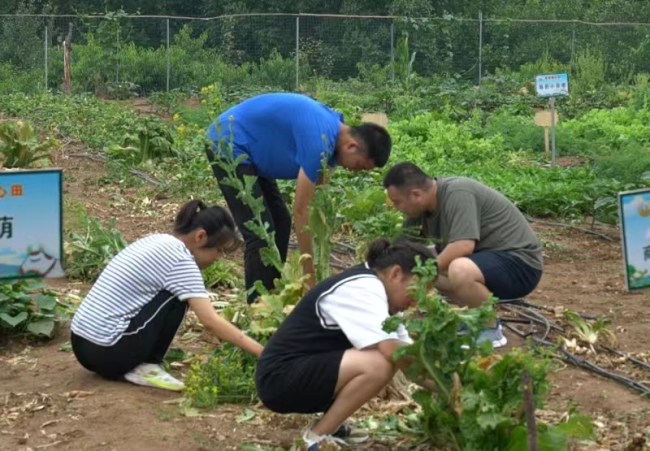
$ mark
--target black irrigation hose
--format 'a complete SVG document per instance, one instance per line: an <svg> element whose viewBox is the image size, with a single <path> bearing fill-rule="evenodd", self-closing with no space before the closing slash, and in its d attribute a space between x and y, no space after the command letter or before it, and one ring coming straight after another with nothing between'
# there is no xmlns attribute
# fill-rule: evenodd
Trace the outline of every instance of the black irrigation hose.
<svg viewBox="0 0 650 451"><path fill-rule="evenodd" d="M562 359L566 362L571 363L579 367L590 371L605 378L610 379L628 387L645 395L650 395L650 387L621 375L609 372L601 367L577 356L547 340L532 336L531 338L535 344L537 344L558 349L563 355ZM505 327L523 338L528 338L525 334L506 323Z"/></svg>
<svg viewBox="0 0 650 451"><path fill-rule="evenodd" d="M535 331L535 323L532 321L524 319L504 318L499 318L502 323L509 329L512 330L512 328L507 323L525 324L530 326L530 330L531 331L524 335L523 334L524 338L525 338L529 336L533 336Z"/></svg>
<svg viewBox="0 0 650 451"><path fill-rule="evenodd" d="M511 300L501 300L496 303L499 305L513 305L527 307L532 309L549 311L550 312L554 312L554 310L548 307L542 306L526 301L522 299L513 299ZM597 320L598 318L594 316L577 313L580 317L586 320Z"/></svg>
<svg viewBox="0 0 650 451"><path fill-rule="evenodd" d="M581 358L569 352L562 348L559 350L565 355L565 359L578 366L584 369L587 369L603 377L608 378L628 387L640 392L644 395L650 395L650 387L621 375L609 372L597 365L587 360Z"/></svg>
<svg viewBox="0 0 650 451"><path fill-rule="evenodd" d="M650 370L650 364L641 360L634 358L614 349L604 346L601 345L600 347L605 350L621 357L625 357L628 360L646 369Z"/></svg>
<svg viewBox="0 0 650 451"><path fill-rule="evenodd" d="M547 318L542 315L537 313L530 309L526 309L528 312L524 312L519 309L510 306L504 305L502 307L511 313L517 314L534 322L542 325L546 329L542 338L543 340L550 334L551 328L560 331L558 332L563 332L562 328L550 322Z"/></svg>

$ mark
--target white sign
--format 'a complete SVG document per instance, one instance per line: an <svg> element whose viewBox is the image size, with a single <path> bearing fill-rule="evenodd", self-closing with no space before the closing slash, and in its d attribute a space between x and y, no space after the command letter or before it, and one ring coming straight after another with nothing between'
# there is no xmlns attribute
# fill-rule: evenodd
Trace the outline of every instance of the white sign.
<svg viewBox="0 0 650 451"><path fill-rule="evenodd" d="M545 74L536 76L536 83L535 83L537 95L541 97L548 97L567 96L569 92L568 73L557 73L555 74Z"/></svg>

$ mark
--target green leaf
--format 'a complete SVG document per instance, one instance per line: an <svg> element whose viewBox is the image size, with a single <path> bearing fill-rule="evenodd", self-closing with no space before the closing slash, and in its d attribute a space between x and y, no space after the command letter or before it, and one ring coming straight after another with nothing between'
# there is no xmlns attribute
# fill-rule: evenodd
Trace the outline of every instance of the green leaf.
<svg viewBox="0 0 650 451"><path fill-rule="evenodd" d="M557 425L555 429L570 438L585 439L590 439L594 437L593 426L593 421L590 416L582 414L576 414L571 416L567 422Z"/></svg>
<svg viewBox="0 0 650 451"><path fill-rule="evenodd" d="M72 352L72 349L71 342L68 341L60 346L59 349L60 351L65 352Z"/></svg>
<svg viewBox="0 0 650 451"><path fill-rule="evenodd" d="M568 440L567 442L567 437L560 432L555 428L550 428L544 431L538 431L538 443L539 451L563 451L567 450Z"/></svg>
<svg viewBox="0 0 650 451"><path fill-rule="evenodd" d="M243 413L237 416L236 415L235 421L239 424L249 421L255 417L256 413L250 409L245 409Z"/></svg>
<svg viewBox="0 0 650 451"><path fill-rule="evenodd" d="M555 428L550 428L543 430L538 429L538 447L539 451L567 451L567 437ZM505 447L505 451L528 451L528 434L525 426L518 426L509 433L507 446Z"/></svg>
<svg viewBox="0 0 650 451"><path fill-rule="evenodd" d="M20 312L20 313L14 316L4 313L0 314L0 318L12 327L15 327L20 324L27 320L28 316L27 312Z"/></svg>
<svg viewBox="0 0 650 451"><path fill-rule="evenodd" d="M39 280L28 283L25 287L25 291L34 291L41 290L47 288L47 286L42 280Z"/></svg>
<svg viewBox="0 0 650 451"><path fill-rule="evenodd" d="M40 294L34 297L34 302L38 305L39 309L43 310L47 310L49 311L54 309L57 305L56 298L50 295Z"/></svg>
<svg viewBox="0 0 650 451"><path fill-rule="evenodd" d="M505 422L511 421L512 419L500 413L492 412L477 415L476 420L479 426L483 429L488 429L492 430L497 428L500 425Z"/></svg>
<svg viewBox="0 0 650 451"><path fill-rule="evenodd" d="M51 337L54 330L55 322L50 319L41 319L41 320L28 324L27 329L30 332L35 335L43 335L49 337Z"/></svg>

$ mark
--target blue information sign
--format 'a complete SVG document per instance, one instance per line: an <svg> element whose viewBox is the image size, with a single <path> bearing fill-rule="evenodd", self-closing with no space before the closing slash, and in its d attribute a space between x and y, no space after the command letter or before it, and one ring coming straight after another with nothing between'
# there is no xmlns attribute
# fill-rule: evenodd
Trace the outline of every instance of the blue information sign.
<svg viewBox="0 0 650 451"><path fill-rule="evenodd" d="M567 96L569 92L568 73L557 73L555 74L545 74L536 76L536 92L539 97L548 97Z"/></svg>
<svg viewBox="0 0 650 451"><path fill-rule="evenodd" d="M62 170L30 170L28 171L0 171L0 279L6 279L36 277L59 278L65 275L62 263L63 253L62 210Z"/></svg>

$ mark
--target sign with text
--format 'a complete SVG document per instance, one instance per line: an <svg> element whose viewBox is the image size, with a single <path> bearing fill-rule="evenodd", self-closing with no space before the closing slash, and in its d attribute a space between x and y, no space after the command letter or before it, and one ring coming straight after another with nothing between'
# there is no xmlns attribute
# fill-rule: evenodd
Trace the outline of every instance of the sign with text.
<svg viewBox="0 0 650 451"><path fill-rule="evenodd" d="M535 84L537 95L541 97L548 97L567 96L569 92L568 73L557 73L555 74L549 74L537 75Z"/></svg>
<svg viewBox="0 0 650 451"><path fill-rule="evenodd" d="M626 290L633 291L650 287L650 187L645 189L619 193L618 198L622 240L622 247L625 271Z"/></svg>
<svg viewBox="0 0 650 451"><path fill-rule="evenodd" d="M27 171L0 171L0 279L36 277L56 278L65 277L62 263L63 251L62 210L62 170L29 170Z"/></svg>

